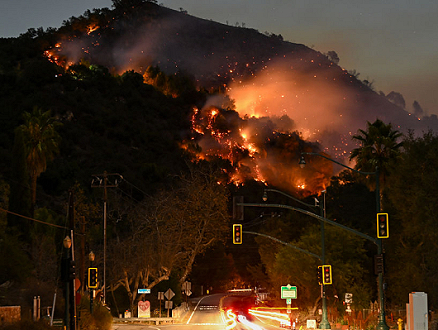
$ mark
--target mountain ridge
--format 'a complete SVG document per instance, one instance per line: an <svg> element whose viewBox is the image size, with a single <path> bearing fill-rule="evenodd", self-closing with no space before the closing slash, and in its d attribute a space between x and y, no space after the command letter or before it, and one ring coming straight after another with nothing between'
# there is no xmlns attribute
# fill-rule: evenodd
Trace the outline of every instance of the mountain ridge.
<svg viewBox="0 0 438 330"><path fill-rule="evenodd" d="M143 74L148 66L157 66L169 75L183 72L193 76L198 86L212 90L217 89L229 90L238 85L250 85L259 74L266 72L272 76L279 67L287 74L296 75L283 79L304 89L314 88L315 84L311 80L322 75L326 82L322 88L340 91L343 97L349 99L348 104L337 99L332 106L341 109L333 113L333 117L346 116L352 118L352 122L339 124L336 119L327 127L311 127L312 132L326 130L338 131L343 136L354 134L355 130L350 127L364 128L366 121L373 121L378 118L391 123L402 131L436 129L438 125L436 116L424 117L425 121L421 123L402 108L391 102L383 95L372 90L370 85L359 80L356 75L340 67L325 55L304 45L284 41L281 35L265 35L252 28L231 26L189 15L183 11L179 12L150 2L135 2L135 6L117 8L104 14L111 18L104 24L97 25L92 13L83 23L82 35L78 36L78 28L73 39L69 33L61 42L61 47L52 49L58 56L65 57L66 62L70 61L76 63L82 59L103 65L118 73L128 70L132 70ZM327 107L325 104L318 104L319 113L312 113L315 121ZM302 107L294 105L298 113L308 111ZM58 30L62 33L68 27L68 22ZM247 109L238 109L238 113L244 114ZM294 120L294 113L285 113ZM302 125L291 129L301 129L307 125ZM262 108L258 115L267 113ZM317 140L328 140L317 136ZM94 28L90 33L90 28L94 23Z"/></svg>

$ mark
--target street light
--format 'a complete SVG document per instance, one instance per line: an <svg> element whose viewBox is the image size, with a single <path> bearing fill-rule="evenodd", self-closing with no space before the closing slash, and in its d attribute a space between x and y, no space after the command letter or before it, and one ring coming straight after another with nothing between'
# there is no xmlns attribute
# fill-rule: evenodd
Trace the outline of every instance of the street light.
<svg viewBox="0 0 438 330"><path fill-rule="evenodd" d="M66 249L70 249L72 244L72 242L69 236L66 236L63 241L63 245Z"/></svg>
<svg viewBox="0 0 438 330"><path fill-rule="evenodd" d="M89 287L90 293L89 291L90 299L90 314L94 313L93 312L93 303L94 289L90 288ZM90 268L94 267L93 266L93 262L95 259L95 255L91 250L89 254ZM89 277L91 274L89 271L88 273ZM90 278L89 281L90 283Z"/></svg>
<svg viewBox="0 0 438 330"><path fill-rule="evenodd" d="M65 256L64 258L65 262L63 264L63 269L65 285L65 293L64 291L65 299L65 324L67 329L70 329L69 305L70 301L70 293L69 295L70 287L69 279L70 273L70 260L71 262L70 254L70 250L72 243L72 242L69 236L66 236L63 241L63 245L66 250Z"/></svg>
<svg viewBox="0 0 438 330"><path fill-rule="evenodd" d="M305 160L304 155L313 155L318 156L335 163L341 166L351 170L362 175L375 175L376 179L376 187L375 191L376 197L376 213L380 213L380 173L377 165L375 172L366 172L362 171L352 168L333 159L323 155L319 153L309 152L302 152L299 162L299 167L304 168L306 164ZM378 290L379 294L380 310L378 322L376 330L389 330L387 323L386 325L385 312L384 298L383 279L383 273L378 273ZM378 249L377 254L382 256L382 238L377 237L376 241Z"/></svg>
<svg viewBox="0 0 438 330"><path fill-rule="evenodd" d="M265 189L264 191L263 198L262 198L265 203L268 199L267 192L270 191L279 193L297 202L310 208L315 208L317 203L319 203L320 216L325 218L325 189L320 193L324 193L324 204L320 202L315 198L315 205L308 204L288 194L278 190L274 189ZM325 287L324 283L322 283L321 286L322 310L322 318L319 327L321 329L331 329L330 322L329 324L328 317L326 300ZM321 224L321 261L324 266L325 264L325 241L324 222L320 220Z"/></svg>

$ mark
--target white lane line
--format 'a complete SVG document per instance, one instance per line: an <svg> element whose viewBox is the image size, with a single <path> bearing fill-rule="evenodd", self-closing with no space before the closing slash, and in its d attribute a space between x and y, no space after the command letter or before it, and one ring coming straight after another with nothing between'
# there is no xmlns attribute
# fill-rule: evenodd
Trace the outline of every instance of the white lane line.
<svg viewBox="0 0 438 330"><path fill-rule="evenodd" d="M191 315L186 324L189 324L194 314L194 313L197 309L202 300L208 296L205 296L199 300L192 313L191 314Z"/></svg>

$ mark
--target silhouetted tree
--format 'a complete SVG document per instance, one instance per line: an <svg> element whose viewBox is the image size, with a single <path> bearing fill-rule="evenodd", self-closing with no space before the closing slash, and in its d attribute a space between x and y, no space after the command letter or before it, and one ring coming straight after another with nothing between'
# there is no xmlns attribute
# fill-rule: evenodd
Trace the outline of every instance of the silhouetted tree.
<svg viewBox="0 0 438 330"><path fill-rule="evenodd" d="M418 102L416 101L413 102L414 115L417 117L421 117L424 113L423 109L422 108Z"/></svg>
<svg viewBox="0 0 438 330"><path fill-rule="evenodd" d="M398 142L398 139L403 135L399 131L393 130L391 124L386 124L377 118L373 123L367 122L367 129L365 130L360 129L357 134L352 137L352 139L360 143L360 147L353 149L350 156L350 160L356 160L356 164L355 168L361 171L368 172L374 172L377 166L379 168L382 187L384 187L386 179L400 154L403 142Z"/></svg>
<svg viewBox="0 0 438 330"><path fill-rule="evenodd" d="M404 98L402 94L397 92L392 91L386 96L388 100L404 109L406 107L406 103Z"/></svg>
<svg viewBox="0 0 438 330"><path fill-rule="evenodd" d="M12 152L13 156L11 165L12 169L10 184L9 211L25 216L31 216L31 192L29 184L29 176L26 164L26 154L25 149L24 134L22 129L18 127L15 130L14 144ZM30 221L8 212L7 219L9 229L16 231L23 237L28 237L30 232Z"/></svg>
<svg viewBox="0 0 438 330"><path fill-rule="evenodd" d="M328 51L327 54L328 59L334 63L334 64L338 64L340 60L338 54L334 51Z"/></svg>
<svg viewBox="0 0 438 330"><path fill-rule="evenodd" d="M390 178L391 184L388 189L387 195L392 204L392 208L390 224L390 238L387 245L388 265L389 296L393 303L402 308L407 299L410 292L423 291L428 293L430 309L436 309L438 305L438 261L436 257L438 253L438 214L437 210L438 200L438 170L436 165L438 161L438 135L428 132L421 137L416 138L412 133L404 140L404 151L398 161L395 169Z"/></svg>
<svg viewBox="0 0 438 330"><path fill-rule="evenodd" d="M25 151L27 168L30 178L31 194L31 214L33 217L36 199L36 191L37 179L40 174L46 170L48 162L52 160L58 152L60 137L56 130L56 126L59 125L51 115L49 111L44 112L40 109L35 107L32 113L25 112L23 116L25 123L18 128L22 130Z"/></svg>

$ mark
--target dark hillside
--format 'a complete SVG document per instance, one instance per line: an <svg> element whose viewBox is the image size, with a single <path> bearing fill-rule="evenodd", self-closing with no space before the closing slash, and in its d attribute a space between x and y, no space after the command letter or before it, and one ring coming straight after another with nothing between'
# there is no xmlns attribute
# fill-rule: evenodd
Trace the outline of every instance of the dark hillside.
<svg viewBox="0 0 438 330"><path fill-rule="evenodd" d="M136 6L89 10L79 17L72 17L57 30L44 31L31 29L19 38L0 40L2 62L0 66L2 138L0 142L1 170L5 177L9 177L15 127L22 123L20 115L36 106L49 110L63 122L61 154L40 178L46 190L55 194L63 191L76 180L87 183L91 174L104 170L119 172L146 187L178 169L184 162L180 145L189 132L194 108L202 109L205 105L228 109L223 97L233 99L230 109L236 109L240 116L231 115L222 125L222 132L238 131L241 119L248 115L278 117L289 116L280 129L265 121L268 133L275 129L282 133L299 132L282 138L286 143L264 143L273 137L257 137L258 148L267 149L257 154L278 163L277 155L283 155L282 162L287 169L298 151L280 152L291 138L298 139L289 145L299 146L301 138L320 143L329 154L340 157L348 155L351 135L377 117L404 131L410 128L418 130L438 127L436 118L419 121L340 67L326 56L303 45L287 42L279 35L265 35L253 29L230 26L198 18L145 1L134 1ZM271 171L279 167L257 162L246 150L234 165L263 166ZM201 135L196 141L206 154L210 144ZM221 91L220 97L211 98L212 91ZM195 92L192 81L199 89L211 93ZM271 145L276 145L278 150L270 154ZM255 177L253 170L249 177Z"/></svg>
<svg viewBox="0 0 438 330"><path fill-rule="evenodd" d="M390 101L385 96L372 91L370 83L360 81L355 73L350 73L319 52L302 45L284 41L281 35L265 35L253 29L230 26L191 16L184 12L179 12L148 2L139 2L135 6L119 8L109 11L97 11L93 14L66 23L59 30L59 43L48 52L61 63L76 63L82 59L108 67L113 72L121 73L129 69L143 74L150 65L157 65L168 74L187 73L194 76L199 87L215 90L223 88L231 98L236 100L237 110L240 114L277 116L288 115L296 124L288 129L308 132L303 135L322 142L329 152L339 156L343 155L335 150L348 151L347 142L341 144L333 140L346 140L368 121L374 121L377 117L392 124L405 132L409 129L421 130L438 127L438 122L434 116L421 122Z"/></svg>

